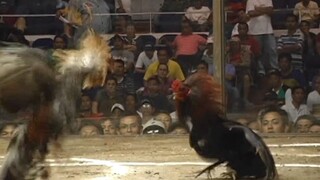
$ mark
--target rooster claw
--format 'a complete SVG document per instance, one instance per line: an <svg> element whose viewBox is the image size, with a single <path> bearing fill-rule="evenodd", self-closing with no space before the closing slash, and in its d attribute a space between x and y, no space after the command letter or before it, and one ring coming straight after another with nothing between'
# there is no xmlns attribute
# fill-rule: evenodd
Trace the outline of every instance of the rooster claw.
<svg viewBox="0 0 320 180"><path fill-rule="evenodd" d="M234 180L238 179L236 177L236 171L228 167L227 168L227 172L221 173L221 177L226 179L230 179Z"/></svg>

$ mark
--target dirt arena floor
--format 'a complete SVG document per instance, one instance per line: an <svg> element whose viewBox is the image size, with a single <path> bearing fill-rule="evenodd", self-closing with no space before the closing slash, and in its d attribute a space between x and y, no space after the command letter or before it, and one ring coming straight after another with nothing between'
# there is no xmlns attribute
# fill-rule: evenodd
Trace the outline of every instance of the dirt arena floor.
<svg viewBox="0 0 320 180"><path fill-rule="evenodd" d="M188 141L188 136L175 136L165 135L163 136L145 136L131 137L105 136L90 138L85 138L74 136L64 137L62 143L62 149L58 151L52 151L45 166L50 166L51 180L86 180L90 179L97 180L182 180L195 179L195 174L211 163L202 161L189 146ZM281 180L316 180L320 179L320 136L304 136L282 135L279 137L264 137L274 156L279 174ZM0 163L3 162L6 147L10 139L0 139ZM221 179L219 175L227 169L223 166L219 166L213 173L214 179ZM206 174L197 179L207 179Z"/></svg>

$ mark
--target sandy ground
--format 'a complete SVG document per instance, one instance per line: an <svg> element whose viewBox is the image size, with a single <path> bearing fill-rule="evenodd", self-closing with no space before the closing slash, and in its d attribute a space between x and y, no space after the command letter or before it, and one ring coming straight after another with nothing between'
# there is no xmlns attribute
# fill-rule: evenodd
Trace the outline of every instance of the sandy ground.
<svg viewBox="0 0 320 180"><path fill-rule="evenodd" d="M195 179L196 173L210 164L199 158L189 146L188 141L188 136L147 136L131 137L105 136L90 138L84 138L73 136L63 138L61 151L54 150L48 157L48 164L51 174L50 180L62 180L66 179L75 180L99 179L104 180L179 180ZM281 180L316 180L320 179L320 136L310 136L305 137L297 136L283 136L279 138L269 137L264 139L270 148L275 159ZM8 139L0 139L0 161L3 162L6 147L9 141ZM221 179L219 175L227 169L223 166L219 166L214 172L213 176L217 179ZM207 179L206 174L197 179Z"/></svg>

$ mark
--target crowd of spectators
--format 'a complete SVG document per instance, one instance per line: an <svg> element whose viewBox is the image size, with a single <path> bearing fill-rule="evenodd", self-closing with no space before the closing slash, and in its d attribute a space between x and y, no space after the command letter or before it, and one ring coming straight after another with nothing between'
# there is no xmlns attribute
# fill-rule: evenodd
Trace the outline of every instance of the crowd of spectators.
<svg viewBox="0 0 320 180"><path fill-rule="evenodd" d="M320 35L309 32L312 27L317 26L319 14L315 9L312 14L297 14L295 10L285 15L285 31L279 37L275 37L272 24L274 7L293 8L297 10L316 7L317 1L303 0L290 5L293 1L280 1L288 3L284 6L277 1L267 0L262 1L250 0L245 1L237 0L229 0L226 10L235 12L228 21L232 23L232 32L227 38L225 57L225 83L228 113L236 114L240 113L249 114L255 114L255 118L240 115L230 118L259 132L266 133L278 133L295 132L299 133L320 132ZM112 71L108 76L103 87L83 91L78 108L78 133L84 136L89 136L99 134L122 135L157 134L185 134L189 132L189 128L178 121L174 104L174 95L171 89L171 83L175 80L183 80L194 73L207 73L213 76L217 69L213 58L214 40L210 28L210 11L208 3L202 0L184 1L164 1L161 11L167 12L178 11L187 12L181 17L171 17L171 21L165 20L168 16L158 17L161 23L174 22L174 26L168 24L164 26L180 34L157 39L152 36L139 36L136 32L135 26L133 22L123 24L125 30L114 34L110 41L112 60ZM92 18L97 21L83 22L78 24L67 22L62 25L63 31L52 39L41 39L33 42L31 46L45 50L49 53L54 49L61 49L74 48L79 33L89 26L103 33L110 31L101 27L101 23L93 24L105 20ZM14 23L14 30L7 28L10 39L1 39L28 44L20 28ZM120 13L130 12L130 1L117 1L112 11ZM11 123L6 123L0 128L2 137L11 135L16 125ZM86 11L85 17L91 19L87 6L80 6L81 12ZM67 2L58 0L57 10L67 6ZM105 11L109 5L104 1L91 0L96 2L105 3ZM200 30L206 33L193 33ZM101 8L94 12L103 12ZM174 7L171 3L176 3Z"/></svg>

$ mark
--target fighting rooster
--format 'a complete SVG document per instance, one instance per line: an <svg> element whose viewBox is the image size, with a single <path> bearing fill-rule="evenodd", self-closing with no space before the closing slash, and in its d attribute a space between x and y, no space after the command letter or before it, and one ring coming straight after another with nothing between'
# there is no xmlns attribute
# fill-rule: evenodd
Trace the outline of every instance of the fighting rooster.
<svg viewBox="0 0 320 180"><path fill-rule="evenodd" d="M225 173L225 175L230 175L236 179L258 178L261 179L276 179L277 173L273 158L267 146L258 135L248 128L238 123L229 120L224 117L224 107L222 103L221 86L210 76L203 73L195 73L188 78L183 82L175 81L172 85L175 95L177 111L179 119L182 123L186 123L191 122L190 142L190 146L196 151L198 155L206 160L211 161L215 160L217 161L199 173L197 177L206 171L211 178L210 171L222 163L227 163L227 167L232 169L233 173Z"/></svg>
<svg viewBox="0 0 320 180"><path fill-rule="evenodd" d="M83 36L78 50L57 50L50 54L39 49L35 49L22 46L14 46L10 45L0 49L0 103L1 107L12 113L31 109L33 113L32 119L25 125L20 127L10 142L5 161L2 165L0 180L35 179L38 173L36 169L40 163L44 162L45 157L48 153L48 145L49 141L58 137L65 126L73 128L76 111L76 103L81 94L81 88L90 88L96 86L103 86L108 68L108 62L110 58L110 50L106 41L92 30L88 30Z"/></svg>

